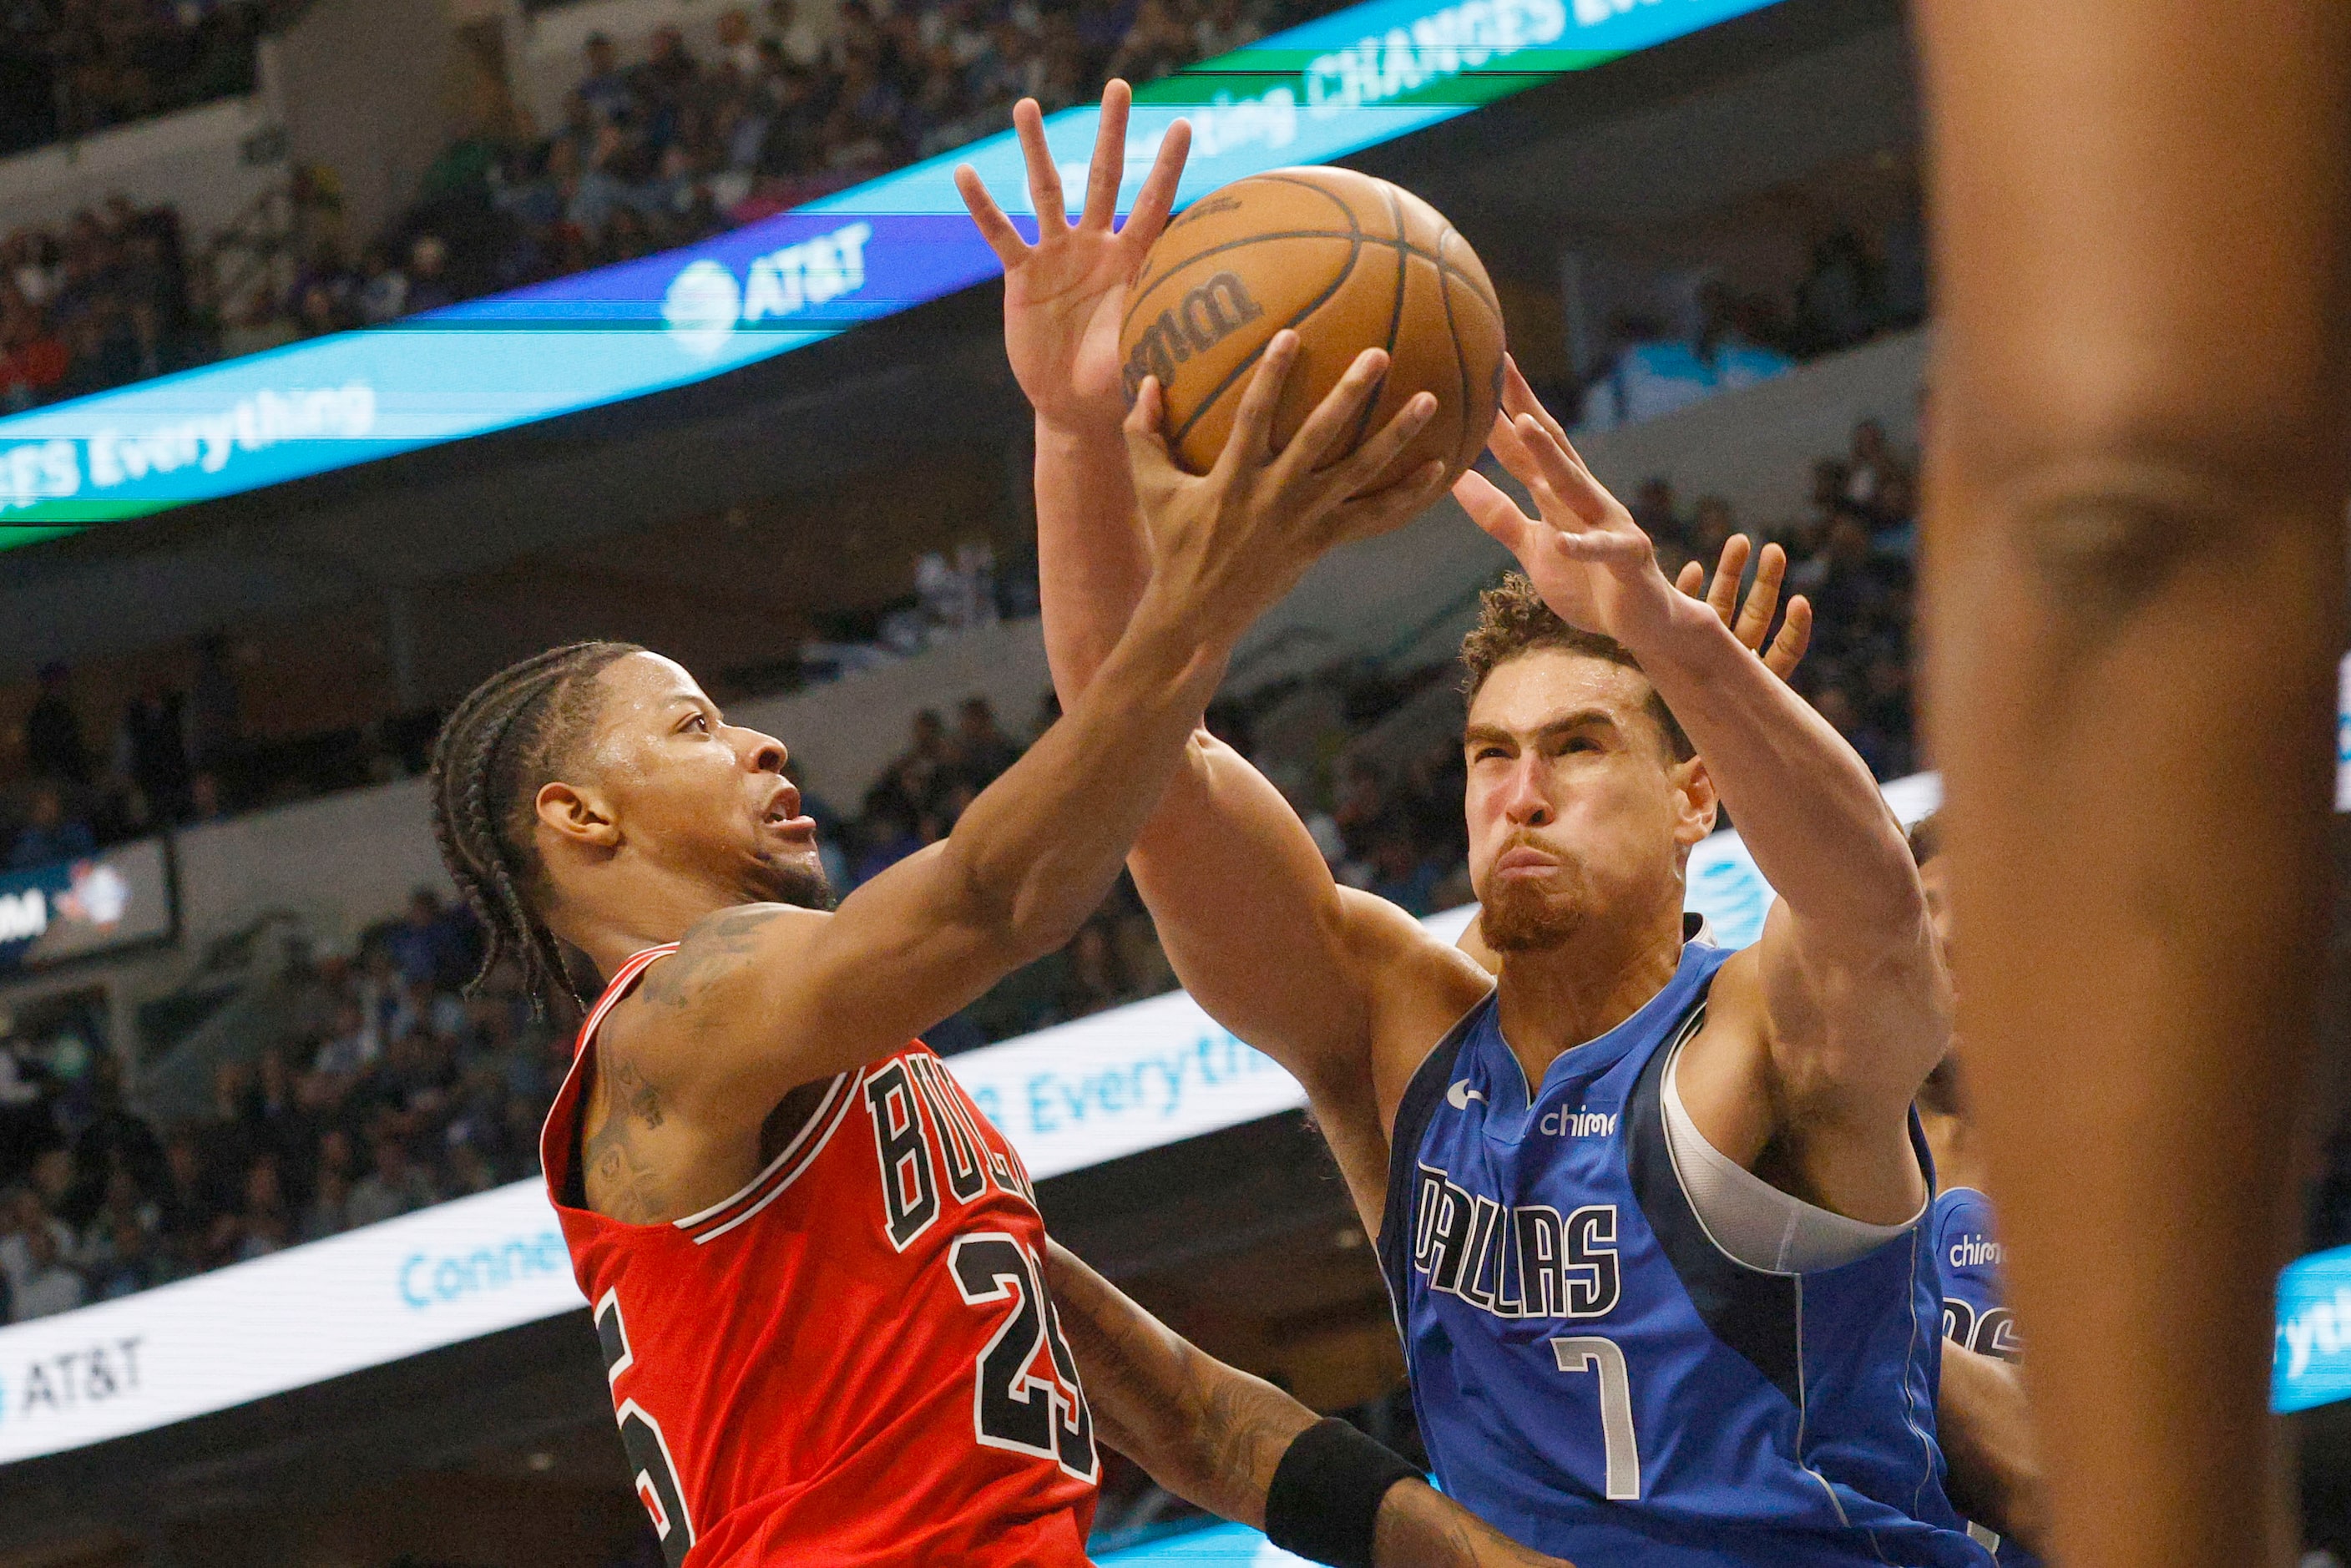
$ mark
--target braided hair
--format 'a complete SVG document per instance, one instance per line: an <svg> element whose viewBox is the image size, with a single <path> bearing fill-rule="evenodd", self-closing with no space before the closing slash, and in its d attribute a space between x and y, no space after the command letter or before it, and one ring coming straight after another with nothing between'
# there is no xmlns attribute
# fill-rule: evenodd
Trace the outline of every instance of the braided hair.
<svg viewBox="0 0 2351 1568"><path fill-rule="evenodd" d="M531 904L544 872L533 845L536 794L556 777L595 717L594 678L608 664L643 648L626 642L591 641L562 645L511 665L482 683L460 703L440 729L430 770L433 824L444 865L488 935L480 967L465 988L469 993L505 958L516 958L535 1011L544 1017L549 1003L559 998L577 1009L584 1007L558 938Z"/></svg>

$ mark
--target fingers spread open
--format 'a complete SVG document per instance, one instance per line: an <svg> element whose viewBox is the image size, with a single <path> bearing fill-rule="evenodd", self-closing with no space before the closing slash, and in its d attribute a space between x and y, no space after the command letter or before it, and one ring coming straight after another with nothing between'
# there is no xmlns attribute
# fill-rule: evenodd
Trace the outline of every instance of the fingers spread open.
<svg viewBox="0 0 2351 1568"><path fill-rule="evenodd" d="M1740 640L1751 649L1761 650L1777 609L1786 565L1785 551L1776 544L1766 544L1758 561L1756 581L1741 607L1734 631Z"/></svg>
<svg viewBox="0 0 2351 1568"><path fill-rule="evenodd" d="M1738 533L1725 542L1708 598L1709 604L1727 626L1734 626L1739 588L1743 576L1750 548L1746 536Z"/></svg>
<svg viewBox="0 0 2351 1568"><path fill-rule="evenodd" d="M1701 598L1705 581L1705 571L1700 563L1693 559L1683 565L1677 575L1676 589L1688 598Z"/></svg>
<svg viewBox="0 0 2351 1568"><path fill-rule="evenodd" d="M1813 607L1805 596L1798 595L1789 600L1785 619L1765 658L1766 665L1783 680L1789 679L1807 651L1813 623Z"/></svg>
<svg viewBox="0 0 2351 1568"><path fill-rule="evenodd" d="M1531 490L1547 486L1541 468L1511 417L1506 413L1499 413L1489 434L1489 448L1509 474Z"/></svg>
<svg viewBox="0 0 2351 1568"><path fill-rule="evenodd" d="M1031 200L1040 227L1040 239L1067 225L1061 181L1046 139L1041 109L1035 99L1022 99L1014 109L1014 122L1028 173Z"/></svg>
<svg viewBox="0 0 2351 1568"><path fill-rule="evenodd" d="M1515 422L1515 432L1532 457L1535 470L1564 506L1584 523L1596 525L1609 518L1615 506L1614 499L1575 455L1572 447L1554 435L1533 416L1522 416Z"/></svg>
<svg viewBox="0 0 2351 1568"><path fill-rule="evenodd" d="M1090 166L1088 183L1079 226L1107 231L1113 222L1118 189L1123 172L1125 139L1132 92L1125 82L1113 78L1104 88L1098 123L1097 137Z"/></svg>
<svg viewBox="0 0 2351 1568"><path fill-rule="evenodd" d="M1294 472L1310 472L1322 466L1333 449L1356 427L1389 368L1389 356L1382 350L1365 349L1357 355L1331 390L1311 412L1283 453L1286 465Z"/></svg>
<svg viewBox="0 0 2351 1568"><path fill-rule="evenodd" d="M1138 257L1157 237L1167 223L1191 143L1192 129L1189 120L1179 119L1171 124L1162 138L1152 169L1140 188L1134 208L1120 234Z"/></svg>
<svg viewBox="0 0 2351 1568"><path fill-rule="evenodd" d="M1270 455L1273 416L1297 354L1299 340L1296 332L1284 328L1269 341L1237 409L1233 427L1217 464L1217 471L1228 471L1243 464L1261 465Z"/></svg>
<svg viewBox="0 0 2351 1568"><path fill-rule="evenodd" d="M1539 400L1517 366L1514 357L1505 354L1504 409L1513 416L1531 415L1564 447L1569 445L1566 430Z"/></svg>
<svg viewBox="0 0 2351 1568"><path fill-rule="evenodd" d="M957 166L954 174L955 183L984 239L1008 272L1025 259L1029 247L996 202L975 169L969 163Z"/></svg>

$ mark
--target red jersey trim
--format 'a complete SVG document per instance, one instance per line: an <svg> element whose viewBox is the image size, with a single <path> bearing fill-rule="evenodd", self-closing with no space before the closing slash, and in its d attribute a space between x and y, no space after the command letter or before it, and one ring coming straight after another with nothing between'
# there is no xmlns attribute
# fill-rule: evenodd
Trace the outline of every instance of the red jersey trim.
<svg viewBox="0 0 2351 1568"><path fill-rule="evenodd" d="M669 1222L701 1245L718 1239L760 1213L810 1168L847 1117L863 1083L864 1071L835 1075L816 1109L787 1145L769 1164L735 1194L692 1215ZM601 1023L652 964L677 951L679 944L669 943L641 950L623 961L584 1020L576 1040L572 1062L541 1138L543 1164L548 1171L550 1196L561 1202L554 1161L559 1155L568 1172L574 1153L568 1145L581 1108L571 1103L574 1086ZM566 1122L559 1138L554 1124L559 1115Z"/></svg>
<svg viewBox="0 0 2351 1568"><path fill-rule="evenodd" d="M848 1115L864 1078L862 1071L835 1076L823 1100L782 1152L737 1194L697 1213L674 1221L676 1228L692 1235L697 1245L706 1244L752 1218L789 1187L813 1163Z"/></svg>
<svg viewBox="0 0 2351 1568"><path fill-rule="evenodd" d="M574 1065L592 1040L596 1030L611 1009L625 996L635 981L651 964L679 950L679 943L669 943L641 950L623 961L584 1021L575 1042Z"/></svg>
<svg viewBox="0 0 2351 1568"><path fill-rule="evenodd" d="M550 1200L559 1209L567 1207L563 1196L578 1156L576 1123L581 1108L575 1103L582 1066L595 1033L612 1008L622 998L652 964L677 951L679 944L671 943L643 949L624 960L588 1013L575 1039L571 1061L542 1126L539 1142L543 1174Z"/></svg>

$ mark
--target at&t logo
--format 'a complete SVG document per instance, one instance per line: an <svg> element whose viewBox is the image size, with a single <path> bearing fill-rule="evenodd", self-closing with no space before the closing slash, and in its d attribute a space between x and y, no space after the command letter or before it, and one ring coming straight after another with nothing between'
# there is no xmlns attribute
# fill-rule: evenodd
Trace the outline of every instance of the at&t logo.
<svg viewBox="0 0 2351 1568"><path fill-rule="evenodd" d="M663 315L670 334L682 347L699 356L710 358L724 349L738 328L792 315L862 288L866 279L864 251L873 231L862 220L756 258L742 282L726 265L712 259L696 260L677 273L664 294Z"/></svg>

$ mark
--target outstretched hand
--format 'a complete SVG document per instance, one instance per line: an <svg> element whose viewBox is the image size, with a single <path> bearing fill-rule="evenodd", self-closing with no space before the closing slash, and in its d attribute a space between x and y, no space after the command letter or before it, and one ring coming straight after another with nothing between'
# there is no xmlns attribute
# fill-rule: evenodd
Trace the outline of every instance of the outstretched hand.
<svg viewBox="0 0 2351 1568"><path fill-rule="evenodd" d="M1621 503L1590 473L1557 420L1542 408L1513 361L1506 358L1503 404L1489 438L1489 449L1534 499L1540 516L1529 517L1503 491L1473 469L1456 481L1453 493L1478 525L1510 550L1548 605L1571 624L1631 643L1671 611L1673 590L1657 565L1653 543Z"/></svg>
<svg viewBox="0 0 2351 1568"><path fill-rule="evenodd" d="M1710 589L1706 587L1706 570L1699 561L1686 562L1677 579L1676 587L1693 599L1703 598L1744 645L1760 655L1768 668L1784 682L1790 680L1808 648L1813 627L1813 611L1809 600L1800 593L1789 599L1785 620L1767 648L1764 641L1777 611L1787 563L1786 551L1776 543L1765 543L1757 568L1757 578L1741 605L1738 592L1751 547L1746 534L1734 534L1724 544Z"/></svg>
<svg viewBox="0 0 2351 1568"><path fill-rule="evenodd" d="M1193 613L1235 635L1280 598L1312 561L1339 544L1393 530L1432 504L1442 491L1444 463L1433 459L1402 474L1394 473L1405 448L1436 412L1436 398L1425 392L1414 395L1393 418L1345 456L1336 456L1377 395L1390 361L1382 350L1364 350L1280 452L1273 449L1273 417L1299 352L1298 333L1284 329L1270 340L1237 408L1233 429L1216 464L1205 476L1188 474L1176 462L1164 431L1164 402L1156 377L1145 378L1123 427L1137 499L1154 558L1154 587L1184 595Z"/></svg>
<svg viewBox="0 0 2351 1568"><path fill-rule="evenodd" d="M1190 122L1179 119L1169 127L1123 227L1113 227L1125 158L1125 140L1132 94L1125 81L1113 79L1105 89L1082 209L1074 225L1066 215L1061 175L1046 141L1041 110L1034 99L1023 99L1013 110L1016 131L1024 155L1040 236L1032 246L1020 235L969 163L955 170L956 183L978 227L1006 269L1005 329L1008 356L1016 379L1041 418L1071 430L1113 428L1124 412L1118 337L1125 284L1166 224L1190 143Z"/></svg>

